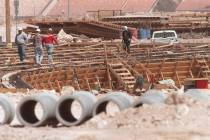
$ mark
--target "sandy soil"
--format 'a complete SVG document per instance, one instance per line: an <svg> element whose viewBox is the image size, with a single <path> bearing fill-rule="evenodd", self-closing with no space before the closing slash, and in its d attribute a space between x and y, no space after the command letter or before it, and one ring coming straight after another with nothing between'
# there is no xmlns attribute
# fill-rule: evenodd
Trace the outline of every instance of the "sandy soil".
<svg viewBox="0 0 210 140"><path fill-rule="evenodd" d="M99 130L95 129L90 129L68 128L46 128L48 127L42 128L13 128L6 126L2 127L0 127L0 135L2 140L39 140L37 139L44 140L108 140L113 139L113 140L117 139L124 140L209 140L210 136L210 133L206 130L199 129L199 130L195 128L174 128L168 129L170 128L160 129L147 129L149 128L141 129L102 129Z"/></svg>
<svg viewBox="0 0 210 140"><path fill-rule="evenodd" d="M122 112L119 112L114 115L112 114L108 115L104 114L101 114L95 117L88 121L84 124L80 126L74 127L66 127L60 126L55 128L49 127L32 128L28 127L22 127L16 119L12 122L11 126L0 126L0 140L44 140L108 140L112 139L129 140L210 140L210 103L202 101L196 101L190 98L184 98L182 97L175 100L170 97L165 104L159 105L145 105L142 107L135 109L131 108ZM9 94L10 97L17 103L25 95Z"/></svg>

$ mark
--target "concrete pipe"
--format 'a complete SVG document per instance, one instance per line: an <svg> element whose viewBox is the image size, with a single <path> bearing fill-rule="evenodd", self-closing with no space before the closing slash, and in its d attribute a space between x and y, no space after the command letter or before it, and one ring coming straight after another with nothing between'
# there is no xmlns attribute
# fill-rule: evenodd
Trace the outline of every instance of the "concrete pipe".
<svg viewBox="0 0 210 140"><path fill-rule="evenodd" d="M195 100L205 101L209 101L210 99L210 94L209 90L203 89L189 89L182 95L189 96Z"/></svg>
<svg viewBox="0 0 210 140"><path fill-rule="evenodd" d="M138 97L140 98L136 100L132 106L135 107L139 107L143 105L144 104L149 104L151 105L156 104L160 104L165 102L165 101L168 96L161 91L159 90L150 90L148 91L140 97Z"/></svg>
<svg viewBox="0 0 210 140"><path fill-rule="evenodd" d="M36 127L41 126L50 125L54 126L58 124L58 122L56 118L55 111L57 100L57 96L53 94L50 94L44 93L42 94L36 95L23 98L18 105L16 111L17 117L21 124L25 125L26 126ZM36 108L39 107L38 109Z"/></svg>
<svg viewBox="0 0 210 140"><path fill-rule="evenodd" d="M14 104L8 97L4 95L0 95L0 105L3 111L2 113L4 114L0 114L1 115L1 119L0 123L3 124L10 124L14 118L15 114L15 108Z"/></svg>
<svg viewBox="0 0 210 140"><path fill-rule="evenodd" d="M127 94L128 93L120 92L111 92L109 93L103 98L97 101L94 107L93 112L93 116L97 115L98 114L103 112L108 113L107 107L109 103L113 103L114 104L118 107L119 111L121 111L128 108L132 105L133 101L132 97Z"/></svg>
<svg viewBox="0 0 210 140"><path fill-rule="evenodd" d="M73 126L78 125L86 121L92 117L92 113L94 105L96 101L96 97L92 94L88 92L84 91L76 91L71 95L65 95L61 97L57 104L56 111L56 116L60 123L61 123L66 126ZM78 103L77 106L73 106L74 103ZM76 110L74 111L73 107L76 107ZM80 113L76 115L79 111L80 110ZM80 106L80 109L79 108Z"/></svg>

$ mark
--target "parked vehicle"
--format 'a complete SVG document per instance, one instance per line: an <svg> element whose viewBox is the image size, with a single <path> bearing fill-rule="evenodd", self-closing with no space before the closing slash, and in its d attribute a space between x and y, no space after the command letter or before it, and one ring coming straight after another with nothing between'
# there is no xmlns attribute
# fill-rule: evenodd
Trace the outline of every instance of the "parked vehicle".
<svg viewBox="0 0 210 140"><path fill-rule="evenodd" d="M155 43L165 43L170 44L179 43L178 41L178 37L176 31L174 30L165 30L161 31L154 31L152 37L152 42Z"/></svg>

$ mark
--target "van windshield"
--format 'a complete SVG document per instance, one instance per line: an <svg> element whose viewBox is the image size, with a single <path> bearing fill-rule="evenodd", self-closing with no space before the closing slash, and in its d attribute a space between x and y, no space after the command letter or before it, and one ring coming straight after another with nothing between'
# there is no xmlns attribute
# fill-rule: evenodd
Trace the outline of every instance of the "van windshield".
<svg viewBox="0 0 210 140"><path fill-rule="evenodd" d="M162 32L160 33L155 33L154 38L166 38L175 37L175 33L173 32Z"/></svg>

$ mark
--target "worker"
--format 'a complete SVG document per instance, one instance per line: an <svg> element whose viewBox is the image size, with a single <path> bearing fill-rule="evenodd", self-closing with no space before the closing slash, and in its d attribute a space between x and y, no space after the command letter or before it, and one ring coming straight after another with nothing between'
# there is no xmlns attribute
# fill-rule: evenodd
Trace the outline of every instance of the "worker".
<svg viewBox="0 0 210 140"><path fill-rule="evenodd" d="M133 90L134 95L136 92L137 87L138 88L142 91L143 90L144 82L144 78L142 74L138 74L140 75L136 75L136 80Z"/></svg>
<svg viewBox="0 0 210 140"><path fill-rule="evenodd" d="M33 38L33 43L35 50L35 57L36 65L37 63L40 67L41 65L41 64L43 57L43 49L42 42L42 38L40 34L41 31L38 27L36 30L36 33L34 37Z"/></svg>
<svg viewBox="0 0 210 140"><path fill-rule="evenodd" d="M53 63L53 53L54 45L59 43L57 41L57 40L53 34L52 33L52 28L49 28L48 31L47 35L43 37L42 44L43 42L43 46L45 46L47 50L48 57L48 61L51 66Z"/></svg>
<svg viewBox="0 0 210 140"><path fill-rule="evenodd" d="M126 53L130 53L130 46L132 35L127 26L125 26L123 27L122 38L122 42L124 50L128 52Z"/></svg>
<svg viewBox="0 0 210 140"><path fill-rule="evenodd" d="M15 42L18 48L18 53L20 58L20 62L22 63L25 62L25 56L26 58L25 51L26 45L28 41L28 37L27 37L26 33L24 33L22 28L20 27L18 27L18 33L15 38Z"/></svg>

